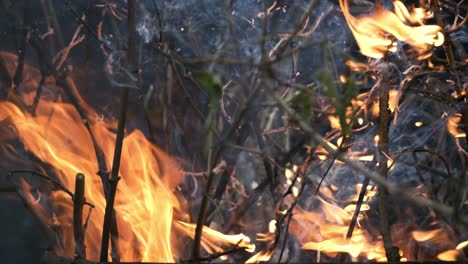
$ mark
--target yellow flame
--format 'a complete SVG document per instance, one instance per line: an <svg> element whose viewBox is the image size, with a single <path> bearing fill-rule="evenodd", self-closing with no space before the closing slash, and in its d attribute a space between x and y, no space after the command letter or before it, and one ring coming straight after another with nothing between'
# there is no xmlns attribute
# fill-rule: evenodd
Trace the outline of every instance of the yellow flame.
<svg viewBox="0 0 468 264"><path fill-rule="evenodd" d="M130 261L174 262L176 258L184 254L181 237L193 237L195 225L173 220L188 220L188 208L184 207L183 201L174 194L174 190L182 182L184 177L177 163L157 147L148 141L140 130L135 130L125 136L122 152L119 183L114 207L117 215L121 261ZM22 111L19 107L11 102L0 102L0 121L8 122L27 150L52 168L62 184L70 190L74 190L75 176L79 171L86 175L85 199L95 205L86 231L85 242L88 260L98 260L99 256L103 220L105 208L105 199L101 180L96 174L98 166L92 140L79 114L72 105L61 102L60 96L56 102L49 100L45 93L37 108L35 116L26 111ZM51 194L51 205L55 213L54 221L61 226L58 232L63 241L63 250L57 249L56 255L74 257L72 221L73 210L72 200L61 191L56 191ZM106 166L111 167L116 135L110 129L116 127L116 122L98 118L98 114L77 94L77 98L91 120L85 120L90 126L97 142L104 153ZM220 251L223 246L240 244L252 252L254 248L248 237L241 235L224 235L205 226L202 237L202 244L208 252ZM25 71L30 77L18 87L21 94L11 99L25 102L28 106L32 104L41 74L37 69L25 64ZM0 53L10 73L17 60L16 56L6 53ZM70 76L67 81L72 89L77 92L75 84ZM7 143L12 138L0 135L0 142ZM27 190L25 183L20 181L23 190ZM52 84L48 88L61 91ZM47 216L42 214L42 220L46 221ZM34 203L39 207L41 203Z"/></svg>
<svg viewBox="0 0 468 264"><path fill-rule="evenodd" d="M453 116L449 116L447 120L447 128L450 134L455 137L458 138L462 137L466 137L466 135L464 131L463 131L459 128L461 120L462 120L461 115L451 115Z"/></svg>
<svg viewBox="0 0 468 264"><path fill-rule="evenodd" d="M446 261L456 261L458 260L458 256L460 256L460 252L457 250L449 250L438 254L437 257L439 260Z"/></svg>
<svg viewBox="0 0 468 264"><path fill-rule="evenodd" d="M457 250L460 250L468 246L468 241L464 241L464 242L459 243L456 247Z"/></svg>
<svg viewBox="0 0 468 264"><path fill-rule="evenodd" d="M396 51L396 43L392 40L395 38L410 45L417 51L419 59L424 59L430 56L430 51L433 46L441 46L444 41L444 37L442 33L442 28L436 25L423 25L422 20L427 18L425 11L420 9L410 12L407 9L400 1L394 1L396 14L390 11L385 9L381 6L377 6L376 10L372 13L358 17L353 16L350 12L348 0L340 0L339 3L348 24L362 53L368 57L377 58L382 58L386 53ZM421 25L415 26L407 25L410 23L417 23Z"/></svg>
<svg viewBox="0 0 468 264"><path fill-rule="evenodd" d="M269 261L273 253L273 251L261 251L259 252L247 260L245 263L252 263L265 262Z"/></svg>
<svg viewBox="0 0 468 264"><path fill-rule="evenodd" d="M446 261L455 261L463 259L463 257L464 253L462 252L463 248L468 246L468 241L465 241L458 244L455 249L448 250L438 254L437 257L439 260Z"/></svg>
<svg viewBox="0 0 468 264"><path fill-rule="evenodd" d="M212 254L218 252L223 252L223 246L236 245L240 247L244 247L246 251L251 252L255 252L255 245L250 242L250 238L243 234L231 235L227 235L215 230L205 226L203 229L202 241L201 242L202 245L208 253ZM187 234L189 234L191 238L194 238L196 226L195 224L190 224L180 221L176 222L180 227L180 228L185 230Z"/></svg>

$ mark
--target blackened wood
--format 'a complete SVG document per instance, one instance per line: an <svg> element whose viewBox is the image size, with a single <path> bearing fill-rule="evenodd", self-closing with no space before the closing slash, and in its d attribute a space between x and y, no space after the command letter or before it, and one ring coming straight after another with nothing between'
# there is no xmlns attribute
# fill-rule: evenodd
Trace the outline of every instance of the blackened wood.
<svg viewBox="0 0 468 264"><path fill-rule="evenodd" d="M387 158L389 147L389 129L390 121L389 98L389 91L385 81L384 81L380 88L379 101L379 141L378 145L379 153L379 166L378 168L379 174L386 178L388 174L388 169L387 164L388 158ZM393 245L390 228L387 199L388 191L384 188L379 188L378 205L379 211L380 229L383 241L387 259L392 262L399 262L400 260L399 249Z"/></svg>
<svg viewBox="0 0 468 264"><path fill-rule="evenodd" d="M86 259L86 250L84 242L84 238L83 215L83 207L85 200L84 192L85 188L85 176L81 173L76 174L75 187L75 191L73 205L73 226L74 234L75 250L75 254L78 259Z"/></svg>
<svg viewBox="0 0 468 264"><path fill-rule="evenodd" d="M101 263L107 261L107 258L109 246L109 231L116 230L117 221L111 221L112 219L116 219L115 213L113 208L118 182L120 178L118 174L119 172L123 143L127 113L128 98L129 92L128 87L124 87L121 96L121 103L118 127L115 147L114 152L113 164L111 174L109 181L110 186L106 201L106 207L104 219L101 246L100 259ZM128 0L128 29L127 66L132 67L134 46L135 41L134 39L136 31L136 0ZM114 262L119 262L120 260L118 245L118 239L115 234L113 234L112 241L112 251L111 255Z"/></svg>

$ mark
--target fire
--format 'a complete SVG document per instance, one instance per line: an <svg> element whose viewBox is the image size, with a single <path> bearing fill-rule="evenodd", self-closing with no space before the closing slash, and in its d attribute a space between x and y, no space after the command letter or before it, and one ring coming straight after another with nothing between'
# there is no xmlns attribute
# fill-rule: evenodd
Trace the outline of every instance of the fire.
<svg viewBox="0 0 468 264"><path fill-rule="evenodd" d="M193 236L195 226L183 222L188 220L187 210L173 191L182 181L184 176L175 161L157 147L147 140L140 130L127 132L124 142L120 171L121 179L119 183L114 207L116 211L119 234L119 245L122 261L142 261L173 262L184 254L182 246L177 243L181 236L189 237ZM0 121L11 123L11 129L23 143L26 150L33 154L45 164L49 164L64 186L73 191L75 175L80 172L86 175L86 183L85 196L87 201L95 205L85 233L85 242L88 259L95 260L99 259L99 254L105 205L105 200L101 180L96 174L98 166L92 140L79 114L71 104L61 102L60 96L56 102L45 99L45 94L39 103L35 116L19 108L16 104L6 101L0 103ZM51 204L56 216L55 221L61 227L59 233L63 250L56 250L56 254L70 257L74 255L74 246L72 225L72 200L61 191L55 191L51 196ZM109 130L116 127L115 121L97 118L99 115L92 109L77 95L81 105L85 108L88 116L96 118L88 120L97 142L103 150L108 169L112 163L113 148L115 143L115 134ZM224 235L205 226L201 243L209 249L220 250L222 246L239 244L251 250L253 246L248 238L242 235ZM40 74L38 70L26 65L26 69L30 78L21 85L19 95L10 95L13 101L22 101L28 105L32 103ZM73 90L77 90L72 79L68 77L67 81ZM11 62L13 55L2 53L2 57ZM28 191L27 183L20 179L22 190ZM84 223L87 217L86 212L83 217ZM3 142L9 138L0 138ZM13 68L11 63L9 69Z"/></svg>
<svg viewBox="0 0 468 264"><path fill-rule="evenodd" d="M223 247L218 244L224 244L224 246L234 245L238 245L239 247L243 247L249 252L255 252L255 245L250 243L250 238L243 234L233 235L226 235L217 231L207 228L203 228L203 235L202 244L209 254L223 251ZM188 224L181 221L178 221L179 228L184 229L192 238L194 237L196 225L192 224Z"/></svg>
<svg viewBox="0 0 468 264"><path fill-rule="evenodd" d="M388 100L389 106L389 110L393 113L395 110L398 104L398 90L392 89L390 89L389 92L389 102ZM372 115L376 117L379 115L379 99L372 104L371 111Z"/></svg>
<svg viewBox="0 0 468 264"><path fill-rule="evenodd" d="M452 115L447 118L447 128L450 134L456 138L466 137L466 136L465 132L461 129L460 128L460 124L462 120L462 119L461 115L457 114L459 115Z"/></svg>
<svg viewBox="0 0 468 264"><path fill-rule="evenodd" d="M468 246L468 241L465 241L457 245L455 249L448 250L437 255L437 257L439 260L446 261L454 261L463 260L463 256L464 254L462 250L466 247Z"/></svg>
<svg viewBox="0 0 468 264"><path fill-rule="evenodd" d="M322 207L322 213L310 212L300 209L296 210L291 228L291 232L296 235L302 244L302 248L308 250L316 250L333 257L339 252L343 252L348 253L355 258L362 256L370 260L382 261L386 260L382 241L375 240L359 226L356 227L351 238L346 240L346 235L353 213L345 210L322 199L320 199ZM361 212L365 211L367 205L364 205ZM306 232L303 230L311 230Z"/></svg>
<svg viewBox="0 0 468 264"><path fill-rule="evenodd" d="M395 52L397 48L393 38L405 42L413 47L418 55L418 59L424 59L430 56L430 49L434 46L441 46L444 41L442 30L439 26L433 25L424 25L423 20L428 18L430 14L423 9L417 8L411 12L399 1L394 1L395 13L385 9L381 6L377 6L375 11L370 14L358 17L353 16L350 12L348 0L340 0L339 3L348 24L363 54L369 57L376 58L382 58L387 52ZM410 24L417 24L415 27Z"/></svg>
<svg viewBox="0 0 468 264"><path fill-rule="evenodd" d="M175 163L165 154L147 141L141 131L134 131L125 138L120 172L119 193L116 198L116 210L119 216L118 222L120 247L122 260L135 260L134 248L143 261L173 261L173 253L170 246L171 227L174 207L180 206L172 191L182 178ZM96 173L98 169L91 139L75 109L69 104L40 101L36 117L22 111L11 102L0 102L0 119L10 119L26 149L43 161L51 165L63 184L69 189L74 190L74 177L79 171L87 175L85 197L95 205L86 234L85 242L90 259L97 259L105 207L105 199L101 182ZM111 154L115 135L108 130L109 124L101 122L92 122L92 128L106 155L108 164L111 164ZM58 215L58 221L63 224L71 223L72 201L62 193L57 191L54 205L56 210L60 208L67 212ZM66 237L63 255L73 256L72 228L65 228L61 237ZM165 164L165 168L160 168L158 164Z"/></svg>
<svg viewBox="0 0 468 264"><path fill-rule="evenodd" d="M342 207L336 204L344 204L334 197L330 188L322 187L321 192L327 199L317 197L321 207L308 211L296 207L290 229L302 245L302 249L319 251L330 257L336 257L339 252L347 253L356 261L364 260L387 261L383 244L382 237L371 234L366 227L368 219L367 211L372 210L368 200L375 196L376 192L372 186L368 186L352 236L348 239L346 235L356 206L358 195L362 188L361 184L355 185L356 195L350 200L351 204ZM463 249L468 245L468 241L462 242L457 245L455 236L452 229L447 225L437 222L432 223L432 230L419 230L410 222L402 218L391 230L395 243L400 249L401 261L409 261L418 260L418 256L413 256L415 244L421 244L422 259L431 260L436 259L450 261L462 260L464 256ZM424 251L424 243L430 245L427 252Z"/></svg>

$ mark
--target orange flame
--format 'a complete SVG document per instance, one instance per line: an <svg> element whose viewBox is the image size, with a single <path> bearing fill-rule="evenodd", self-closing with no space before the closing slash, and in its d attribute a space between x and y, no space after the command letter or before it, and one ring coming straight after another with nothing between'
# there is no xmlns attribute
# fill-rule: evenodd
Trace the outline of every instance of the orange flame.
<svg viewBox="0 0 468 264"><path fill-rule="evenodd" d="M182 182L184 176L176 163L166 154L146 139L142 132L136 130L126 135L123 146L120 170L121 179L119 183L114 207L118 216L119 244L122 261L142 261L173 262L177 258L183 256L182 245L177 244L180 236L191 237L194 233L194 226L173 219L185 220L189 219L181 202L174 193L175 188ZM10 102L0 102L0 120L6 120L12 124L11 128L23 143L25 148L45 163L50 164L59 180L70 190L74 190L75 175L80 172L86 175L86 187L85 194L86 200L94 204L96 208L92 212L85 236L85 242L88 260L98 260L99 253L105 207L105 200L101 180L96 174L98 167L91 137L86 129L80 116L72 105L65 103L48 101L44 95L37 108L36 117ZM60 235L64 251L54 252L59 255L74 256L72 221L72 200L61 191L55 191L52 195L52 207L57 216L56 221L61 227ZM115 134L109 130L115 127L115 121L103 120L96 118L88 121L99 145L103 150L108 168L112 163L113 147L115 143ZM251 250L253 246L248 238L242 235L227 236L204 226L202 241L208 252L211 248L218 250L226 245L236 245L242 237L241 245ZM20 87L21 95L13 100L22 101L30 105L35 95L35 88L40 74L38 70L25 64L29 77ZM86 110L89 117L99 116L78 96L80 102ZM1 53L2 57L13 66L15 58L9 54ZM67 81L76 92L74 81L70 77ZM8 140L1 136L0 140Z"/></svg>
<svg viewBox="0 0 468 264"><path fill-rule="evenodd" d="M320 251L330 256L334 257L339 252L345 252L354 257L363 256L370 260L374 259L379 261L386 260L382 241L373 241L371 237L359 227L357 226L351 239L346 239L346 234L351 218L352 214L321 199L323 214L312 212L307 212L299 209L295 212L294 219L290 230L298 237L302 244L302 249L315 250ZM310 230L310 232L303 233L304 230Z"/></svg>
<svg viewBox="0 0 468 264"><path fill-rule="evenodd" d="M360 211L353 234L348 240L346 236L352 216L356 207L352 204L347 206L343 209L339 206L327 201L319 196L318 199L321 203L320 210L306 211L300 208L295 210L290 229L302 245L302 249L319 251L331 257L336 257L337 253L342 252L347 253L351 256L353 261L365 260L386 261L385 251L381 236L372 235L369 231L360 224L366 221L365 212L370 208L367 197L375 196L375 191L373 191L371 186L368 186L365 198ZM427 243L436 248L439 253L431 255L423 255L421 259L432 260L450 260L454 261L463 259L463 248L468 246L468 241L462 242L456 246L455 241L455 237L450 227L440 223L433 223L438 228L428 231L414 230L414 226L405 224L406 219L391 229L393 240L400 249L401 261L417 260L416 256L413 256L415 243ZM321 193L329 199L333 201L339 202L328 188L322 187ZM356 196L350 201L357 202L357 194L361 191L362 185L355 185L356 191Z"/></svg>
<svg viewBox="0 0 468 264"><path fill-rule="evenodd" d="M422 21L428 17L428 13L423 9L416 9L410 13L400 1L394 1L395 13L385 9L381 6L377 6L376 10L372 13L364 16L356 17L350 13L348 0L340 0L339 3L348 24L363 54L369 57L376 58L382 58L388 51L396 52L396 45L392 38L393 37L410 45L415 49L418 54L418 59L424 59L429 57L432 46L441 46L444 41L442 30L439 26L433 25L424 25ZM411 26L410 23L417 24L419 26Z"/></svg>
<svg viewBox="0 0 468 264"><path fill-rule="evenodd" d="M125 137L120 172L122 178L118 186L119 192L117 196L115 209L120 217L118 223L122 260L134 260L134 250L135 246L143 261L172 261L173 254L170 247L170 234L173 211L173 207L178 207L178 201L172 192L174 187L181 181L182 175L178 172L176 164L165 154L156 147L149 144L141 132L136 131ZM97 259L104 213L105 209L105 198L103 194L102 184L96 174L98 169L91 139L78 114L71 105L60 103L42 102L37 109L37 117L24 113L15 105L9 102L0 103L0 119L10 119L26 149L45 162L53 166L58 177L68 189L73 190L74 184L73 180L76 173L81 172L88 176L85 193L86 199L95 204L96 208L93 212L86 234L86 245L88 249L88 256L92 259ZM92 127L98 141L107 155L107 163L111 164L112 143L115 139L115 135L108 130L105 123L94 123ZM60 223L71 223L72 209L72 203L62 192L56 192L54 201L62 201L53 204L68 212L57 216ZM72 229L67 227L62 235L66 240L63 254L71 256L73 247ZM162 175L158 159L163 160L161 164L166 164Z"/></svg>
<svg viewBox="0 0 468 264"><path fill-rule="evenodd" d="M460 114L456 115L452 115L447 118L447 128L449 132L453 137L457 138L466 137L466 136L465 132L461 129L460 129L462 118Z"/></svg>

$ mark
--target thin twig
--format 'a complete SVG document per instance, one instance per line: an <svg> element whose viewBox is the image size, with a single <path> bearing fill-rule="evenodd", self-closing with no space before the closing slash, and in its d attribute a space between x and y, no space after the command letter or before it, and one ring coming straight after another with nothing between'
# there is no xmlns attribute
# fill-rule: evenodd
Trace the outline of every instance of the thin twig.
<svg viewBox="0 0 468 264"><path fill-rule="evenodd" d="M441 203L418 196L415 196L408 192L405 188L399 187L389 182L378 173L371 171L358 161L350 159L342 154L338 155L339 160L345 163L355 170L362 173L366 177L378 184L383 188L387 189L387 191L395 197L404 200L421 207L428 207L446 216L451 217L453 216L454 208ZM284 100L275 94L271 87L265 87L270 90L273 97L286 112L290 117L295 119L303 130L311 135L312 140L319 144L329 153L336 153L336 152L321 135L316 132L310 125L298 117L300 116L292 109L287 104ZM468 217L460 216L459 222L468 226Z"/></svg>
<svg viewBox="0 0 468 264"><path fill-rule="evenodd" d="M129 88L124 86L122 89L120 110L115 148L114 151L113 164L111 174L109 181L110 188L106 200L106 207L103 226L100 260L102 262L106 262L108 257L109 235L112 229L116 228L117 222L111 222L112 218L115 218L114 205L115 196L118 182L120 178L118 174L120 166L124 135L125 135L125 126L126 124ZM127 66L132 68L133 61L135 40L134 40L136 29L136 0L128 0L128 35L127 58ZM119 262L120 260L117 238L114 234L112 238L113 243L112 248L112 257L114 262Z"/></svg>
<svg viewBox="0 0 468 264"><path fill-rule="evenodd" d="M35 49L38 55L38 59L41 66L41 72L43 75L47 75L51 74L55 77L57 85L62 87L65 93L77 111L91 138L96 156L96 158L98 165L98 171L97 173L100 177L103 184L104 192L107 196L108 189L107 181L108 173L107 164L105 160L105 155L98 143L91 128L89 120L87 116L86 111L81 98L77 93L70 85L67 80L65 76L60 75L52 64L47 54L44 54L44 49L42 44L40 40L36 35L31 38L31 44Z"/></svg>
<svg viewBox="0 0 468 264"><path fill-rule="evenodd" d="M288 219L286 225L285 232L285 236L284 238L282 247L279 258L278 259L278 263L282 263L281 262L285 249L285 247L287 243L289 235L289 228L290 224L293 214L292 212L291 212L288 217Z"/></svg>
<svg viewBox="0 0 468 264"><path fill-rule="evenodd" d="M462 21L463 22L461 22L457 25L453 25L451 29L446 32L448 33L452 33L459 30L463 28L463 27L468 21L468 13L467 13Z"/></svg>
<svg viewBox="0 0 468 264"><path fill-rule="evenodd" d="M36 113L37 107L39 103L42 92L43 86L47 77L46 75L45 77L45 73L41 72L41 79L36 90L36 93L34 98L33 103L30 107L30 111L33 116L36 116Z"/></svg>
<svg viewBox="0 0 468 264"><path fill-rule="evenodd" d="M330 163L318 184L315 191L315 195L317 195L324 180L330 170L334 164L338 156L338 154L337 155L333 155L332 161ZM342 153L345 149L344 147L343 147L346 140L345 139L349 137L345 137L341 142L339 146L338 147L337 153Z"/></svg>
<svg viewBox="0 0 468 264"><path fill-rule="evenodd" d="M248 196L238 207L239 209L234 215L234 216L230 218L230 220L226 226L224 231L227 232L225 233L230 232L237 222L243 217L250 207L256 203L256 202L261 196L265 190L269 185L271 183L271 179L267 178L265 178Z"/></svg>
<svg viewBox="0 0 468 264"><path fill-rule="evenodd" d="M158 22L159 30L159 42L160 42L164 41L162 39L163 30L162 25L162 19L161 14L155 0L152 0L152 2L156 17Z"/></svg>
<svg viewBox="0 0 468 264"><path fill-rule="evenodd" d="M296 28L294 32L283 42L283 45L278 48L277 53L277 54L273 60L277 60L281 58L282 57L284 58L283 54L290 45L293 40L302 29L303 31L303 27L307 22L310 18L310 16L317 5L319 4L320 0L315 0L313 1L312 1L307 11L306 12L303 16L299 24Z"/></svg>
<svg viewBox="0 0 468 264"><path fill-rule="evenodd" d="M110 44L110 43L100 38L96 31L91 28L88 24L73 7L70 0L67 0L66 3L67 7L68 7L72 14L77 20L80 23L78 24L82 24L92 36L96 38L106 50L113 52L114 50Z"/></svg>
<svg viewBox="0 0 468 264"><path fill-rule="evenodd" d="M261 86L257 83L242 106L241 104L238 112L236 116L233 120L232 124L226 132L220 139L220 143L217 147L216 146L214 152L210 146L209 153L207 171L207 179L206 190L201 203L200 211L198 216L196 229L195 232L194 244L192 254L192 259L196 260L200 258L201 243L201 239L203 228L205 223L208 206L208 201L211 196L212 186L214 178L214 174L212 169L226 145L224 143L229 141L233 134L238 128L241 121L249 106L256 96Z"/></svg>
<svg viewBox="0 0 468 264"><path fill-rule="evenodd" d="M442 19L442 15L440 11L441 10L440 6L439 1L431 1L432 9L434 13L436 20L437 24L443 29L444 38L445 40L443 45L445 50L448 62L448 65L450 69L450 72L454 75L455 79L455 84L456 88L459 93L461 92L461 82L459 74L455 67L455 58L452 46L452 42L449 35L449 32L445 31L444 27L444 23Z"/></svg>
<svg viewBox="0 0 468 264"><path fill-rule="evenodd" d="M52 178L51 177L39 172L30 170L10 170L9 173L10 177L11 176L15 173L30 173L30 174L38 176L47 180L54 184L57 187L61 190L68 194L73 200L74 198L74 194L63 185L63 184L56 180ZM93 204L85 201L84 204L85 204L93 208L95 207Z"/></svg>
<svg viewBox="0 0 468 264"><path fill-rule="evenodd" d="M278 264L282 262L281 261L285 248L288 239L289 225L293 215L294 210L299 200L299 199L303 192L307 183L306 181L302 182L299 190L296 196L294 198L294 193L292 192L293 188L301 175L304 177L304 166L300 166L300 170L296 171L295 176L280 200L277 204L277 212L280 205L285 200L287 195L293 194L294 199L292 203L285 214L281 214L276 224L277 228L277 233L275 239L278 242L280 238L280 234L279 229L281 224L285 221L286 217L288 217L288 220L286 224L285 232L285 236L280 254ZM309 158L303 163L305 164L309 162ZM273 243L276 244L278 243Z"/></svg>
<svg viewBox="0 0 468 264"><path fill-rule="evenodd" d="M351 220L346 236L346 240L349 241L351 238L353 234L354 229L357 223L357 220L361 210L361 207L363 203L365 195L367 192L367 186L369 185L370 179L366 177L363 182L362 186L357 202L352 219ZM337 258L338 262L344 262L345 260L346 255L342 252L338 253Z"/></svg>

